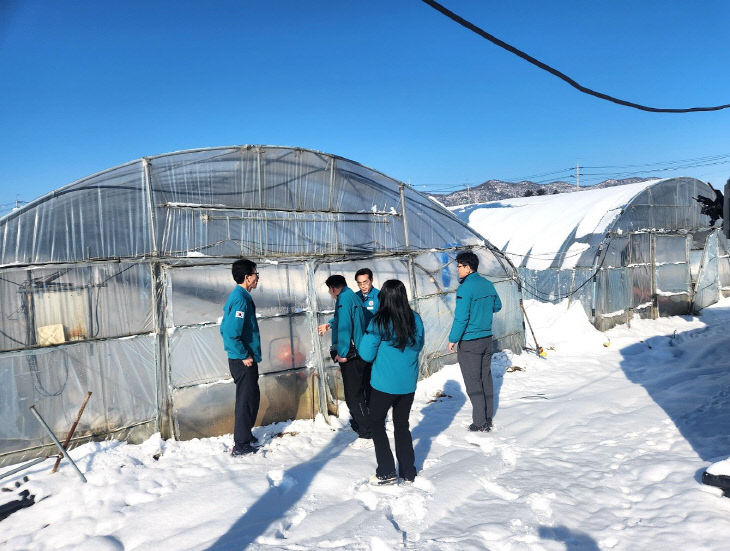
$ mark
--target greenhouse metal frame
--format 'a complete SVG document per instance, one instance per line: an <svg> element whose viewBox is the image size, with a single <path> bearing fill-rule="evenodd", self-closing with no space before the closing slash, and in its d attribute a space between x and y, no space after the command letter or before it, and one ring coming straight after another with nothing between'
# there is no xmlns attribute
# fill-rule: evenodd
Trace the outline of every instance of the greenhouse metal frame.
<svg viewBox="0 0 730 551"><path fill-rule="evenodd" d="M338 368L328 360L329 336L319 338L315 327L330 317L335 306L323 282L330 274L341 273L352 285L354 272L363 266L373 269L376 287L390 277L404 280L413 305L427 323L426 344L420 361L423 377L456 360L446 349L458 281L453 258L466 247L481 257L480 272L494 282L505 306L493 323L497 347L520 350L525 341L516 268L488 242L433 201L399 181L345 158L306 149L272 146L239 146L185 151L140 159L90 176L51 193L0 219L0 292L2 296L0 336L0 466L51 452L50 442L27 408L35 404L57 433L64 436L87 390L93 392L74 442L111 436L138 442L158 430L164 438L186 439L232 432L233 388L219 334L223 302L234 285L229 268L236 258L247 257L257 262L261 281L254 294L262 337L260 424L336 413L341 387Z"/></svg>

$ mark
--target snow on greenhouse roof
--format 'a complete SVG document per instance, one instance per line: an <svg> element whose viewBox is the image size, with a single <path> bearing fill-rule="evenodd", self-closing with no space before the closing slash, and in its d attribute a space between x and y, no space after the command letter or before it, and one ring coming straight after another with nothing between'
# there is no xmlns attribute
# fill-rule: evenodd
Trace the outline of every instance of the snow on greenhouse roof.
<svg viewBox="0 0 730 551"><path fill-rule="evenodd" d="M574 268L584 252L593 247L597 247L610 225L621 213L623 208L642 191L660 181L656 179L628 185L570 193L518 198L489 202L471 210L468 221L470 226L483 235L517 265L539 270L552 267L566 269ZM563 256L559 266L555 266L555 258Z"/></svg>

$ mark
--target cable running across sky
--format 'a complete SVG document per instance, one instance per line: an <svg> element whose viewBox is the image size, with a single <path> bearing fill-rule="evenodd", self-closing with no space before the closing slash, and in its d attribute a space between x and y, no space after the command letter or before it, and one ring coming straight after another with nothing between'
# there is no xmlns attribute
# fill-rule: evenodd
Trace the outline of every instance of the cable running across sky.
<svg viewBox="0 0 730 551"><path fill-rule="evenodd" d="M644 111L660 113L683 113L696 112L717 111L729 108L730 104L716 106L684 108L659 108L647 106L624 100L590 89L580 84L567 75L494 36L456 14L440 4L432 0L422 0L422 1L461 25L496 45L510 52L559 78L578 90L584 93L610 102Z"/></svg>

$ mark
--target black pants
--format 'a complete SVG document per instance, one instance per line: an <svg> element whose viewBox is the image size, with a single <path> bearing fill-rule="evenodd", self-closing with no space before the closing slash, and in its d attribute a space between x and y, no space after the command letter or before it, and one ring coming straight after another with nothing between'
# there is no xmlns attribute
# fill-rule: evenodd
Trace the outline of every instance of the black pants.
<svg viewBox="0 0 730 551"><path fill-rule="evenodd" d="M460 341L458 347L458 359L468 395L472 405L472 415L474 424L482 426L493 417L493 406L494 402L493 381L491 371L492 345L492 336L472 340Z"/></svg>
<svg viewBox="0 0 730 551"><path fill-rule="evenodd" d="M343 381L343 387L345 400L353 420L353 429L360 435L369 437L370 431L368 426L366 397L369 393L370 365L358 356L347 361L339 364Z"/></svg>
<svg viewBox="0 0 730 551"><path fill-rule="evenodd" d="M385 421L389 409L393 407L393 415L395 446L398 465L398 474L402 479L412 480L416 477L415 459L411 433L409 427L409 415L414 399L414 393L404 394L388 394L373 388L371 392L370 403L370 427L372 432L377 464L376 475L385 476L395 472L395 464L385 427Z"/></svg>
<svg viewBox="0 0 730 551"><path fill-rule="evenodd" d="M248 367L243 364L243 360L228 358L229 369L236 386L236 394L234 420L234 444L239 447L251 442L253 438L251 430L256 420L260 402L260 391L258 383L258 365L254 362L252 366Z"/></svg>

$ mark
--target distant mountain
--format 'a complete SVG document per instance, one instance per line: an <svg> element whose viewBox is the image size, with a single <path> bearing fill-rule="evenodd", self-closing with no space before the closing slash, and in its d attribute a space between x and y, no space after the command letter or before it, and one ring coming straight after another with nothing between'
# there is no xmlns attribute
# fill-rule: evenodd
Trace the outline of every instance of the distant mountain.
<svg viewBox="0 0 730 551"><path fill-rule="evenodd" d="M488 180L480 185L446 194L430 194L445 206L451 206L475 203L480 203L530 195L540 195L558 193L566 193L594 189L598 189L636 183L655 178L642 178L634 177L622 179L609 179L595 185L578 188L574 185L563 181L557 181L546 184L539 184L529 181L524 181L517 183L507 182L499 180Z"/></svg>

